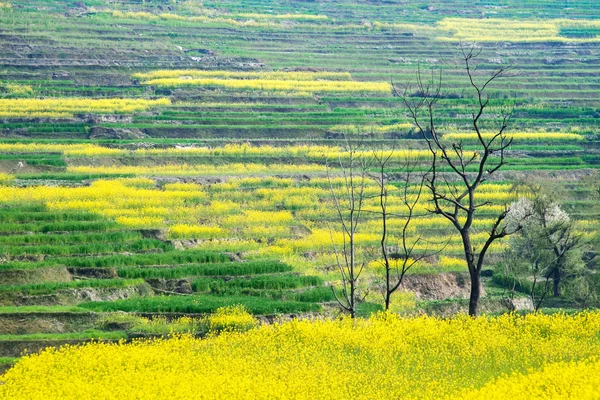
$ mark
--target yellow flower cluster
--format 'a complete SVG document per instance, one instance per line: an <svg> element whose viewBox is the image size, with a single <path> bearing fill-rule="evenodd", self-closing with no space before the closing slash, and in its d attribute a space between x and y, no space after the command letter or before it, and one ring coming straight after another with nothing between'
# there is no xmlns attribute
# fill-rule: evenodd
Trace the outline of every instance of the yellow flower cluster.
<svg viewBox="0 0 600 400"><path fill-rule="evenodd" d="M60 153L68 157L96 157L131 156L135 157L162 156L196 156L217 157L221 156L234 157L254 156L259 157L302 157L311 160L322 160L327 159L336 160L350 157L347 152L338 147L313 145L273 146L268 145L254 146L247 143L239 144L227 144L221 147L207 147L185 146L129 150L114 148L110 148L90 143L72 144L30 143L0 143L0 152L28 153L49 152ZM430 152L426 150L395 149L392 153L392 159L398 160L413 159L426 159L430 158ZM368 151L357 151L354 157L372 157L373 153Z"/></svg>
<svg viewBox="0 0 600 400"><path fill-rule="evenodd" d="M4 173L0 173L0 185L6 185L10 183L14 180L14 176L9 174Z"/></svg>
<svg viewBox="0 0 600 400"><path fill-rule="evenodd" d="M169 13L152 14L148 12L123 11L115 10L110 12L113 17L120 18L147 20L158 21L156 20L173 21L208 24L206 23L230 25L241 27L286 27L285 23L279 20L292 20L301 22L305 21L312 22L326 21L328 16L319 15L297 14L252 14L254 13L231 15L227 14L215 15L200 15L188 16Z"/></svg>
<svg viewBox="0 0 600 400"><path fill-rule="evenodd" d="M596 42L600 41L600 37L582 38L568 38L560 35L561 28L600 28L600 21L594 20L576 19L578 20L558 19L528 20L523 20L496 18L443 18L436 26L439 30L452 33L452 37L438 36L437 40L455 41L496 42L500 40L514 42Z"/></svg>
<svg viewBox="0 0 600 400"><path fill-rule="evenodd" d="M297 80L302 81L325 80L350 80L351 76L349 72L315 72L293 71L233 71L211 70L157 70L146 73L137 73L132 75L132 77L145 80L163 78L176 78L181 79L202 78L239 79L285 80Z"/></svg>
<svg viewBox="0 0 600 400"><path fill-rule="evenodd" d="M233 305L235 306L230 306L218 308L215 312L207 317L207 321L209 329L212 333L233 332L242 332L257 327L258 323L257 319L246 310L246 308L240 305Z"/></svg>
<svg viewBox="0 0 600 400"><path fill-rule="evenodd" d="M439 260L434 264L426 260L422 260L411 266L410 273L448 272L463 271L461 272L467 271L465 260L451 257L441 256ZM368 269L373 271L379 274L383 273L385 265L382 259L370 261L367 265ZM404 260L392 260L390 264L392 268L401 268ZM445 248L442 243L435 246L430 246L429 250L433 251L439 248ZM413 263L415 259L409 259L407 266Z"/></svg>
<svg viewBox="0 0 600 400"><path fill-rule="evenodd" d="M383 126L375 125L365 125L361 126L351 125L336 125L329 128L329 130L333 132L350 133L386 133L398 131L407 131L413 128L413 125L410 123L397 123L399 124L387 125Z"/></svg>
<svg viewBox="0 0 600 400"><path fill-rule="evenodd" d="M464 316L442 319L424 316L412 318L381 314L366 320L308 320L261 326L243 333L227 332L203 340L184 335L168 339L115 344L96 343L45 350L38 354L24 357L1 378L0 398L15 400L56 399L182 399L411 399L415 400L460 399L528 399L590 400L599 398L600 366L596 358L600 350L600 312L591 312L568 316L562 314L471 318ZM230 311L226 316L227 321L234 319Z"/></svg>
<svg viewBox="0 0 600 400"><path fill-rule="evenodd" d="M33 88L28 85L23 85L11 83L0 83L0 93L3 95L7 95L13 97L27 97L33 94ZM2 6L2 3L0 3L0 9L7 8Z"/></svg>
<svg viewBox="0 0 600 400"><path fill-rule="evenodd" d="M54 210L80 210L100 214L130 228L165 228L171 239L200 239L213 241L198 244L204 248L222 245L228 241L226 246L244 246L265 256L290 257L308 252L331 253L334 249L331 237L339 247L343 242L343 236L336 222L336 212L331 204L330 181L326 178L314 178L302 183L289 178L261 177L239 178L209 185L187 182L168 183L159 187L149 178L137 177L124 179L98 180L86 187L0 187L0 203L39 201ZM449 222L442 217L433 217L427 213L427 195L423 197L414 209L418 215L411 224L407 233L424 237L414 249L418 251L443 250L444 254L460 254L462 248L458 235L447 236L451 231ZM481 186L480 201L493 201L499 204L482 207L482 211L496 212L504 209L502 204L514 201L514 194L510 193L510 185L485 184ZM356 238L358 244L366 249L377 245L380 239L381 222L366 213ZM486 231L494 221L490 217L475 220L473 227L479 231L472 236L475 246L487 240ZM404 216L406 209L394 188L390 188L388 211ZM376 194L379 190L375 182L369 182L364 192L372 198L366 200L365 208L376 213L378 209ZM400 217L389 218L390 243L396 243L405 221ZM440 258L438 268L456 270L461 265L459 261ZM339 194L343 194L343 178L332 178L331 182ZM112 171L123 173L125 167L110 167ZM500 250L503 245L499 242L492 247L492 251ZM11 176L7 176L6 183L10 182ZM247 240L255 241L252 246Z"/></svg>
<svg viewBox="0 0 600 400"><path fill-rule="evenodd" d="M289 30L295 26L299 26L305 29L345 31L368 30L393 30L401 32L418 32L432 35L441 33L439 29L426 24L394 23L376 21L370 22L366 21L360 24L354 23L322 23L330 21L328 17L324 15L294 14L269 14L241 13L233 14L216 12L212 9L201 9L199 15L182 15L170 13L153 14L148 12L124 11L115 10L106 12L110 13L113 17L120 18L165 22L176 21L195 24L227 25L238 27L250 27L284 29Z"/></svg>
<svg viewBox="0 0 600 400"><path fill-rule="evenodd" d="M224 219L223 224L225 225L238 226L246 223L255 224L266 224L264 225L283 223L287 224L293 222L293 215L288 211L270 211L248 210L243 213L244 214L231 216Z"/></svg>
<svg viewBox="0 0 600 400"><path fill-rule="evenodd" d="M237 246L236 251L251 251L260 256L293 257L307 253L331 254L334 250L332 239L339 249L345 239L336 220L336 212L331 203L330 180L321 177L299 182L289 178L255 177L231 179L224 182L205 185L189 182L166 183L161 186L149 178L138 177L125 179L97 180L89 186L73 187L34 186L28 187L0 186L0 203L39 201L54 210L78 210L97 213L130 228L164 228L171 239L202 239L198 246L211 250L228 251ZM461 254L462 245L458 236L453 234L449 222L442 217L434 217L427 213L429 206L427 196L423 196L415 208L416 216L409 227L408 234L424 237L415 247L416 252L442 250L445 256ZM365 214L356 236L358 245L365 250L378 246L382 223L376 218L378 185L370 180L364 192L371 197L366 200L364 208L374 212ZM503 209L503 204L514 200L510 185L483 184L477 201L493 201L499 204L482 207L482 211L496 212ZM388 211L398 214L388 220L390 245L396 244L404 224L405 207L394 188L390 188ZM474 220L472 240L477 247L487 239L486 232L494 221L491 217ZM436 265L437 269L460 270L464 265L460 260L442 257ZM331 182L339 194L343 195L343 178L332 178ZM498 241L490 251L500 251L503 244ZM123 172L123 168L114 167L115 171Z"/></svg>
<svg viewBox="0 0 600 400"><path fill-rule="evenodd" d="M118 175L129 174L155 176L212 176L216 175L223 176L255 174L274 175L274 174L321 173L325 173L325 167L320 165L313 165L307 164L303 165L281 164L262 164L250 163L246 164L240 163L232 163L223 165L201 164L160 165L154 166L67 166L67 172L87 174L95 174Z"/></svg>
<svg viewBox="0 0 600 400"><path fill-rule="evenodd" d="M508 132L505 136L514 140L514 142L525 141L534 141L538 142L542 141L581 141L585 140L585 136L579 134L573 133L547 132ZM477 140L477 133L448 133L443 135L443 139L448 141ZM483 133L482 137L487 140L491 139L494 134L492 133Z"/></svg>
<svg viewBox="0 0 600 400"><path fill-rule="evenodd" d="M221 227L213 226L206 226L183 224L177 224L169 228L169 237L175 239L184 239L192 238L207 239L211 239L217 237L222 236L226 233Z"/></svg>
<svg viewBox="0 0 600 400"><path fill-rule="evenodd" d="M193 146L183 147L183 146L167 148L153 149L138 149L133 152L133 156L152 156L173 155L180 156L184 155L205 156L227 156L231 157L238 156L282 157L305 157L313 159L322 158L327 154L342 154L341 150L337 147L325 146L291 145L293 146L272 146L268 145L258 146L254 146L246 143L240 144L227 144L221 147L199 147Z"/></svg>
<svg viewBox="0 0 600 400"><path fill-rule="evenodd" d="M302 253L311 251L330 252L334 250L334 244L339 249L343 246L344 234L340 231L336 230L332 232L328 229L314 228L311 233L300 238L281 238L274 241L272 245L265 249L264 255L272 253L289 256L295 253ZM445 253L460 254L464 248L458 235L448 236L429 235L425 237L429 240L422 240L414 246L414 251L430 252L441 251ZM367 229L355 235L355 240L358 246L365 249L377 246L381 239L380 229ZM439 268L450 270L457 270L461 264L465 265L461 259L442 257L438 263ZM482 245L489 235L484 232L473 234L472 240L475 246ZM502 242L496 242L491 246L490 251L497 251L502 249ZM399 243L398 233L389 235L389 243ZM408 233L413 233L417 229Z"/></svg>
<svg viewBox="0 0 600 400"><path fill-rule="evenodd" d="M27 153L36 153L43 152L60 153L69 157L83 157L87 156L91 157L106 156L117 156L125 154L124 150L105 147L97 145L82 143L84 144L62 144L40 143L0 143L0 152Z"/></svg>
<svg viewBox="0 0 600 400"><path fill-rule="evenodd" d="M331 81L321 80L314 80L306 81L302 80L260 79L222 79L206 78L202 79L162 78L145 80L141 83L148 85L163 87L197 86L216 87L220 87L234 89L276 91L304 92L308 93L321 92L376 92L391 93L391 84L384 82Z"/></svg>
<svg viewBox="0 0 600 400"><path fill-rule="evenodd" d="M449 270L458 270L462 269L465 270L466 268L466 263L464 259L442 256L439 261L439 265L443 268Z"/></svg>
<svg viewBox="0 0 600 400"><path fill-rule="evenodd" d="M326 20L329 18L325 15L298 14L289 14L291 13L283 14L271 14L249 13L240 13L236 16L247 18L258 19L275 19L298 20Z"/></svg>
<svg viewBox="0 0 600 400"><path fill-rule="evenodd" d="M476 400L483 399L487 400L552 399L595 400L600 399L600 361L593 359L589 361L567 363L563 362L550 364L539 371L534 371L527 374L515 374L511 376L501 378L494 382L487 384L479 390L470 391L461 396L453 397L453 400Z"/></svg>
<svg viewBox="0 0 600 400"><path fill-rule="evenodd" d="M154 187L150 189L145 187L149 180L137 178L117 180L97 180L89 186L73 188L44 186L38 186L25 188L9 187L0 187L0 203L37 201L45 204L52 209L59 210L80 210L96 213L110 218L114 218L117 222L130 227L163 227L168 219L174 224L191 218L190 213L195 209L194 205L206 200L207 194L201 191L171 190L158 190Z"/></svg>
<svg viewBox="0 0 600 400"><path fill-rule="evenodd" d="M76 114L127 114L140 111L144 111L155 106L169 105L171 100L164 98L155 100L137 99L122 99L118 98L106 99L72 98L48 98L46 99L0 99L0 118L68 118L72 117Z"/></svg>

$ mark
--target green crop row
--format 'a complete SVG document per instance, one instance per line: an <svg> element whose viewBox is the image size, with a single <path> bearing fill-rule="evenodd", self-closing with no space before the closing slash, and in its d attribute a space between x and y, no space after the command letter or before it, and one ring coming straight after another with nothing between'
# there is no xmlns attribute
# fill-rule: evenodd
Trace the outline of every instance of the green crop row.
<svg viewBox="0 0 600 400"><path fill-rule="evenodd" d="M153 239L141 239L129 242L105 243L95 243L84 245L45 245L15 246L4 246L0 251L3 255L11 257L25 255L63 256L68 255L89 255L108 254L122 252L138 252L150 250L156 250L165 251L172 250L172 245Z"/></svg>
<svg viewBox="0 0 600 400"><path fill-rule="evenodd" d="M114 232L91 233L79 234L74 233L62 234L32 234L20 235L0 236L0 245L9 245L14 246L21 245L65 245L78 244L101 243L128 242L142 238L141 233L134 231L116 231Z"/></svg>
<svg viewBox="0 0 600 400"><path fill-rule="evenodd" d="M270 273L287 272L293 270L290 266L284 263L276 261L255 261L251 262L229 262L213 263L191 264L169 267L126 267L118 268L118 275L124 278L159 278L170 279L197 276L230 276L249 275Z"/></svg>
<svg viewBox="0 0 600 400"><path fill-rule="evenodd" d="M128 280L122 279L91 279L87 280L80 280L68 282L49 282L33 284L17 285L0 285L0 293L7 292L17 292L25 294L42 294L56 292L54 291L65 289L92 288L123 288L142 284L145 282L141 279Z"/></svg>
<svg viewBox="0 0 600 400"><path fill-rule="evenodd" d="M293 313L318 311L322 308L317 304L293 301L282 301L250 296L229 296L223 297L207 295L191 295L189 296L160 296L132 298L110 302L96 302L84 303L79 306L81 307L100 312L118 311L151 313L164 312L193 313L212 313L218 308L235 305L243 305L250 313L260 315Z"/></svg>
<svg viewBox="0 0 600 400"><path fill-rule="evenodd" d="M193 250L185 251L169 251L161 253L146 253L125 255L121 254L107 255L95 257L88 257L84 256L74 257L62 257L50 258L40 262L9 262L0 264L0 269L29 269L33 268L66 266L76 268L91 268L114 267L137 266L159 266L174 265L190 263L217 263L230 261L229 257L223 254L212 252Z"/></svg>
<svg viewBox="0 0 600 400"><path fill-rule="evenodd" d="M245 289L270 290L293 289L309 286L317 286L323 283L321 278L314 276L302 276L294 274L281 274L279 275L261 275L249 278L236 278L228 280L216 279L198 278L193 280L192 285L194 292L201 292L222 293L232 289Z"/></svg>

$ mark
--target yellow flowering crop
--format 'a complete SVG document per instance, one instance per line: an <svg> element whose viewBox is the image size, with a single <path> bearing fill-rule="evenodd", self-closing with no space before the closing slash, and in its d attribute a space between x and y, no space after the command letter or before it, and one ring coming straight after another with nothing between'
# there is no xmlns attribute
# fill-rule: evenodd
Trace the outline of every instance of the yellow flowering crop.
<svg viewBox="0 0 600 400"><path fill-rule="evenodd" d="M505 134L507 138L513 138L514 142L523 141L580 141L585 140L585 136L579 134L573 133L549 132L509 132ZM477 134L472 132L470 133L448 133L443 136L444 139L450 141L473 140L477 140ZM484 139L488 140L492 138L493 134L491 133L483 133L482 135Z"/></svg>
<svg viewBox="0 0 600 400"><path fill-rule="evenodd" d="M283 14L270 14L248 13L240 13L236 15L238 16L247 18L258 19L280 19L303 20L326 20L329 18L325 15L300 14L289 14L291 13Z"/></svg>
<svg viewBox="0 0 600 400"><path fill-rule="evenodd" d="M164 98L155 100L135 99L100 99L78 98L62 98L58 99L49 98L45 99L0 99L0 117L7 118L68 118L72 117L76 114L84 114L88 113L99 114L126 114L140 111L144 111L154 106L166 105L170 105L170 99Z"/></svg>
<svg viewBox="0 0 600 400"><path fill-rule="evenodd" d="M319 15L297 14L262 14L250 13L246 14L242 13L235 15L226 14L214 15L201 15L187 16L170 13L165 13L155 14L147 12L123 11L115 10L110 12L113 17L143 20L150 20L154 21L159 20L171 20L205 24L208 23L222 24L247 27L282 27L287 26L277 20L288 20L316 22L327 20L327 16ZM238 18L246 18L244 21ZM277 22L269 21L276 20Z"/></svg>
<svg viewBox="0 0 600 400"><path fill-rule="evenodd" d="M385 125L381 126L377 125L364 125L360 126L352 125L335 125L329 128L329 130L334 132L351 133L386 133L403 130L406 131L410 130L414 128L413 124L409 123L397 123L399 124Z"/></svg>
<svg viewBox="0 0 600 400"><path fill-rule="evenodd" d="M33 88L29 85L23 85L11 83L0 83L0 90L4 96L17 97L27 97L33 94ZM2 4L4 4L0 2L0 9L5 8Z"/></svg>
<svg viewBox="0 0 600 400"><path fill-rule="evenodd" d="M455 397L456 400L476 400L483 399L487 400L524 399L560 399L595 400L600 399L600 362L596 359L588 362L554 363L538 371L527 374L515 374L511 376L502 378L485 386L481 389L468 392L463 396Z"/></svg>
<svg viewBox="0 0 600 400"><path fill-rule="evenodd" d="M350 80L351 76L349 72L311 72L295 71L291 72L285 71L230 71L208 70L158 70L145 73L138 73L131 75L135 78L149 80L147 79L168 78L210 78L233 79L255 79L278 80L294 80L309 81L322 79L333 80Z"/></svg>
<svg viewBox="0 0 600 400"><path fill-rule="evenodd" d="M230 247L253 238L259 246L250 246L266 255L287 256L317 251L327 253L333 251L331 226L336 246L343 244L343 236L336 224L336 212L330 203L329 179L320 177L304 182L296 182L290 178L258 177L237 178L209 185L177 182L158 185L150 178L136 177L132 178L97 180L88 186L72 187L33 186L28 187L0 186L0 203L23 202L39 202L54 210L77 210L99 214L129 228L165 228L171 239L194 239L211 240L218 244L225 239ZM428 214L427 196L423 196L415 208L416 215L407 233L424 237L415 247L417 251L438 249L447 254L461 254L462 248L458 235L447 236L451 226L446 219ZM514 200L514 194L510 192L511 185L483 184L477 198L481 201L494 201L500 204L482 207L483 211L497 212L503 210L503 204ZM400 216L388 220L390 243L396 243L405 222L403 217L406 211L394 188L390 188L387 210ZM358 232L357 239L360 246L373 247L380 241L380 221L367 214ZM494 222L494 218L479 218L474 223L475 232L472 238L476 245L488 239L486 232ZM191 174L189 170L180 171L171 166L143 169L147 173ZM459 263L441 258L438 267L455 270ZM378 212L377 196L366 200L364 208ZM364 193L373 197L379 190L375 182L369 182ZM100 167L103 171L128 172L127 167ZM332 178L331 183L340 191L343 178ZM9 184L13 176L7 175L0 183ZM199 246L212 248L213 243L201 242ZM493 246L492 251L500 250L502 245L498 243ZM267 246L264 239L269 239L271 244ZM153 168L172 168L165 171ZM207 173L198 169L194 173Z"/></svg>
<svg viewBox="0 0 600 400"><path fill-rule="evenodd" d="M470 18L445 18L437 23L437 29L452 33L452 37L437 37L438 40L454 41L495 42L500 40L514 42L595 42L600 41L600 37L582 38L573 38L560 36L560 28L600 28L600 22L594 20L576 19L578 20L558 19L524 20L497 18L486 18L482 19Z"/></svg>
<svg viewBox="0 0 600 400"><path fill-rule="evenodd" d="M11 183L14 180L14 176L9 174L4 173L0 173L0 185L7 185Z"/></svg>
<svg viewBox="0 0 600 400"><path fill-rule="evenodd" d="M466 316L443 319L425 316L409 318L380 314L368 320L304 320L264 326L243 333L229 332L206 339L196 339L186 336L127 344L88 344L78 347L67 346L59 350L47 349L36 355L26 356L2 377L4 384L0 386L0 398L13 400L58 399L107 399L116 400L145 399L409 399L413 400L488 399L560 399L583 400L598 399L600 365L595 358L600 350L600 312L587 312L571 316L561 314L470 318ZM215 324L236 322L238 327L245 314L226 312L222 321L215 315Z"/></svg>
<svg viewBox="0 0 600 400"><path fill-rule="evenodd" d="M219 237L224 235L225 231L221 227L213 226L205 226L182 224L178 224L170 227L168 232L170 238L178 239L185 238L203 238L203 239Z"/></svg>
<svg viewBox="0 0 600 400"><path fill-rule="evenodd" d="M232 306L217 308L216 312L208 316L207 319L209 330L214 333L229 331L246 331L257 326L258 322L255 317L248 312L243 306L237 305Z"/></svg>
<svg viewBox="0 0 600 400"><path fill-rule="evenodd" d="M380 92L391 93L391 85L386 82L362 82L352 81L349 72L299 72L273 71L245 72L223 71L185 70L159 70L146 73L133 74L133 77L141 79L142 84L167 87L190 86L214 86L238 89L270 90L300 92Z"/></svg>
<svg viewBox="0 0 600 400"><path fill-rule="evenodd" d="M289 80L245 79L217 79L209 78L197 79L159 78L157 79L152 79L142 82L143 84L164 87L196 86L221 87L236 89L264 90L269 91L298 91L311 93L314 92L378 92L391 93L391 85L386 82L368 82L346 81L325 81L317 80L311 81Z"/></svg>
<svg viewBox="0 0 600 400"><path fill-rule="evenodd" d="M100 174L115 175L130 174L156 176L200 176L221 175L269 174L316 173L325 173L325 167L320 165L307 165L273 164L269 165L263 164L249 163L245 164L239 163L221 165L212 165L208 164L196 165L181 164L179 165L161 165L149 167L145 166L67 166L67 172L90 174Z"/></svg>
<svg viewBox="0 0 600 400"><path fill-rule="evenodd" d="M159 156L201 156L212 157L217 156L240 157L252 156L265 157L302 157L313 160L348 158L349 154L340 148L332 146L310 146L306 145L278 146L265 145L261 146L253 146L249 144L227 144L221 147L198 147L194 146L184 147L175 147L127 150L107 147L89 143L73 144L33 143L0 143L0 152L30 153L49 152L60 153L68 157L100 157L105 156L109 157L118 156L138 157ZM426 159L430 158L430 152L426 150L394 149L391 157L398 160L411 159ZM357 151L355 156L371 157L373 152L365 151Z"/></svg>
<svg viewBox="0 0 600 400"><path fill-rule="evenodd" d="M132 19L154 21L178 21L196 24L202 24L229 25L237 27L282 28L288 30L295 25L316 30L339 30L344 31L367 30L375 29L380 30L387 29L402 32L420 32L432 35L441 33L439 29L426 24L394 23L376 21L360 23L345 23L325 24L321 23L330 19L324 15L298 14L287 14L227 13L217 12L213 9L202 9L203 15L182 15L170 13L164 13L156 14L145 12L110 10L105 11L114 17ZM293 21L294 25L290 27L289 20Z"/></svg>
<svg viewBox="0 0 600 400"><path fill-rule="evenodd" d="M127 153L120 149L110 148L86 143L78 144L62 144L40 143L0 143L0 152L33 153L45 152L60 153L68 157L89 156L117 156L125 154Z"/></svg>

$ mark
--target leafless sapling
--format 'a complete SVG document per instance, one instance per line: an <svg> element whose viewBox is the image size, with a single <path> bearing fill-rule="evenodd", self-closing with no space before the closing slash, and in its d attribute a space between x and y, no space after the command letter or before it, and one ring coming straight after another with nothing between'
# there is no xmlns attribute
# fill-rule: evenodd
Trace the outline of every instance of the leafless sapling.
<svg viewBox="0 0 600 400"><path fill-rule="evenodd" d="M385 310L389 310L393 294L400 288L407 272L413 267L426 258L432 256L435 252L429 252L427 245L424 251L418 251L418 245L426 241L422 236L411 234L409 228L415 217L415 209L421 198L425 181L426 174L417 174L417 163L407 154L400 163L398 177L400 181L393 186L390 185L387 171L392 161L396 160L394 146L390 149L377 149L373 151L374 167L377 172L375 177L379 190L377 194L379 205L378 216L381 222L381 238L380 242L381 260L385 275L383 294ZM394 246L390 246L389 241L390 235L389 218L402 218L400 232L394 238L398 241ZM403 205L403 214L391 213L388 208L388 202L390 195L397 196Z"/></svg>
<svg viewBox="0 0 600 400"><path fill-rule="evenodd" d="M370 155L365 152L362 141L353 141L345 137L344 143L345 147L333 164L328 161L327 166L327 174L330 191L342 236L341 249L336 243L334 230L330 227L331 239L333 244L337 267L341 277L341 288L339 292L332 286L333 294L339 306L353 318L355 318L358 304L363 301L366 296L359 293L358 286L359 279L365 267L365 261L358 259L356 238L358 227L362 221L364 205L366 198L365 188L369 179L368 174L371 160ZM341 177L341 185L336 185L335 176ZM331 167L335 166L335 170Z"/></svg>

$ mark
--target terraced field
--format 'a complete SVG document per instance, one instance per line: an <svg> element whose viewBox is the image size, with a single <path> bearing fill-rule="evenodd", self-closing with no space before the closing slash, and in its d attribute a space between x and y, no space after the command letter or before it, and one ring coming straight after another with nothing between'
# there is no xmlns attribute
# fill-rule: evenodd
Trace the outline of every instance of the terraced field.
<svg viewBox="0 0 600 400"><path fill-rule="evenodd" d="M79 1L16 0L0 3L0 361L6 367L26 351L96 339L108 341L166 334L181 316L200 318L220 308L240 304L266 322L280 316L338 315L335 294L340 292L335 250L343 241L331 193L343 190L343 180L330 164L344 155L344 136L359 136L371 146L394 150L389 186L403 187L404 161L410 159L419 173L430 167L427 145L413 125L395 89L416 81L417 71L443 70L443 95L436 107L436 120L446 144L463 143L466 150L476 149L471 112L476 104L462 66L455 63L460 42L475 42L482 50L475 75L480 80L502 66L514 65L507 77L488 88L495 102L484 118L492 122L503 106L513 108L509 134L515 139L506 156L507 164L482 187L479 199L486 203L475 222L474 244L481 247L496 214L519 197L514 185L531 179L550 185L582 236L593 241L600 227L600 132L600 12L595 1L464 1L352 1L322 2L269 0L169 1ZM396 311L446 314L465 309L468 285L462 243L446 220L430 214L431 200L424 195L417 203L410 233L425 238L416 248L434 254L409 272L406 285L412 290L397 297ZM358 236L365 265L364 291L369 293L359 311L365 316L382 308L380 259L372 253L381 239L376 197L371 197ZM507 244L499 240L492 248L486 267L484 312L504 311L501 300L505 288L491 275ZM404 218L390 219L390 242L399 240ZM403 213L402 199L393 193L388 201L394 213ZM379 190L374 180L365 189L372 196ZM559 301L550 305L574 308L573 304Z"/></svg>

